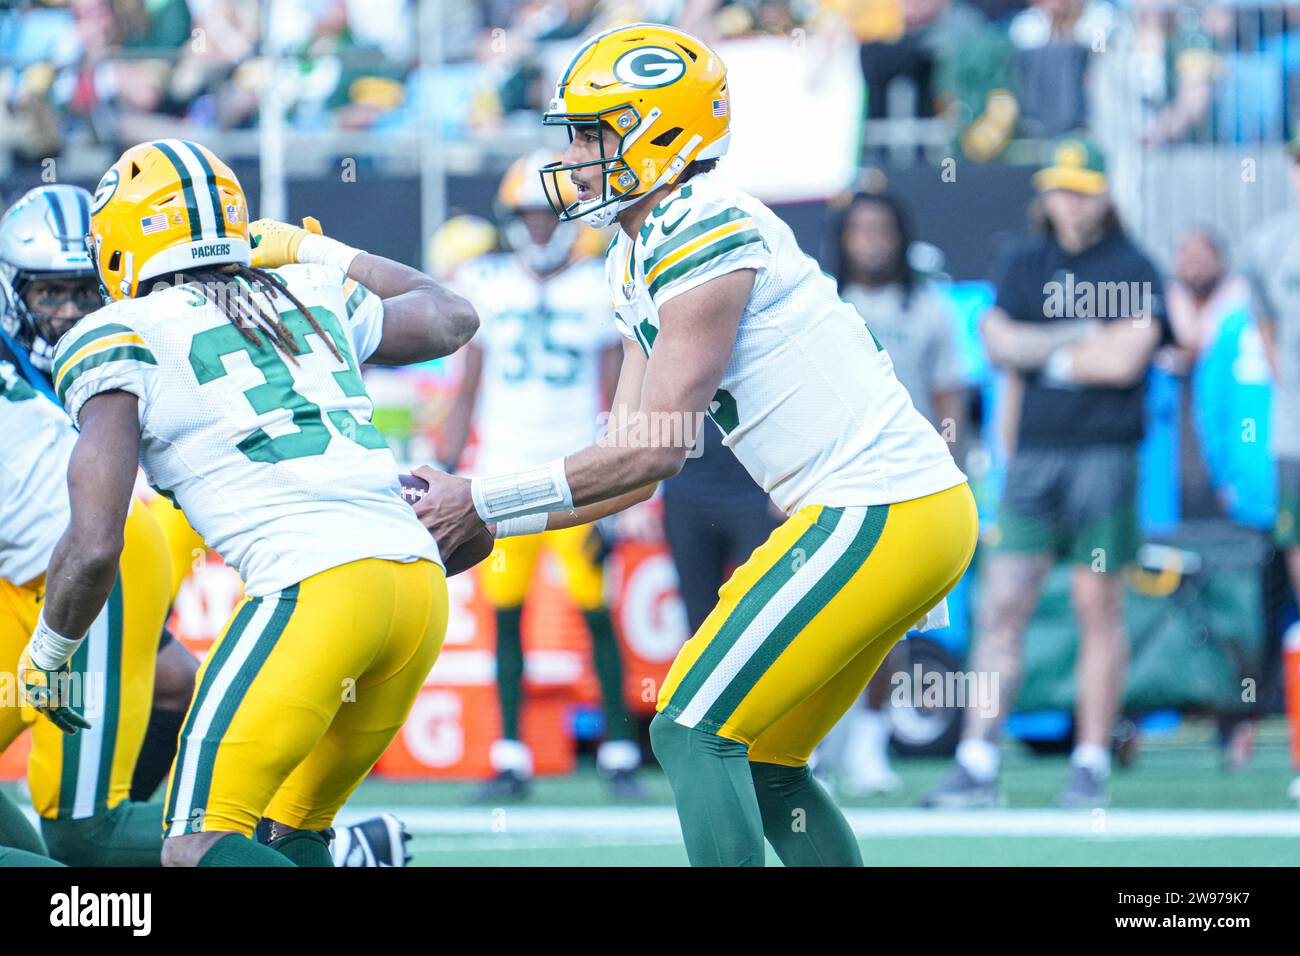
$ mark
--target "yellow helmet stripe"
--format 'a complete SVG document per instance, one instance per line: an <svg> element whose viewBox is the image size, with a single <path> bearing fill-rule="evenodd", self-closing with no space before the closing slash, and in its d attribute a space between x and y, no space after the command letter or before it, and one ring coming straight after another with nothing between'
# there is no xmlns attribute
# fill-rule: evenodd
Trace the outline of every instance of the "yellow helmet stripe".
<svg viewBox="0 0 1300 956"><path fill-rule="evenodd" d="M131 345L145 346L144 340L135 332L125 332L101 337L83 347L74 353L61 363L54 382L56 392L60 391L64 378L69 370L91 355L117 347Z"/></svg>
<svg viewBox="0 0 1300 956"><path fill-rule="evenodd" d="M678 248L654 265L646 275L646 283L650 284L667 269L696 251L728 236L753 227L754 223L752 219L747 217L746 219L726 223L703 234Z"/></svg>

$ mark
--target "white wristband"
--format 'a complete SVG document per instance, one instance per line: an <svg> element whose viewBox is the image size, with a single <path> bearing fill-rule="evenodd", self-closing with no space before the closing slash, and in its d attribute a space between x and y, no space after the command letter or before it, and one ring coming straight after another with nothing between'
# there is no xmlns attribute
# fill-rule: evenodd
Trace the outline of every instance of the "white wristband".
<svg viewBox="0 0 1300 956"><path fill-rule="evenodd" d="M565 472L564 458L560 458L546 465L513 473L471 479L471 493L476 511L485 524L497 523L505 519L559 510L573 510L573 500Z"/></svg>
<svg viewBox="0 0 1300 956"><path fill-rule="evenodd" d="M336 267L346 274L352 262L362 251L326 236L311 233L301 239L296 254L298 262L306 264L315 264Z"/></svg>
<svg viewBox="0 0 1300 956"><path fill-rule="evenodd" d="M546 530L549 513L544 512L511 518L504 518L496 523L495 537L499 539L509 537L541 533Z"/></svg>
<svg viewBox="0 0 1300 956"><path fill-rule="evenodd" d="M69 661L85 639L85 635L75 639L66 638L55 631L47 624L42 610L29 645L32 662L37 668L50 671L57 670Z"/></svg>

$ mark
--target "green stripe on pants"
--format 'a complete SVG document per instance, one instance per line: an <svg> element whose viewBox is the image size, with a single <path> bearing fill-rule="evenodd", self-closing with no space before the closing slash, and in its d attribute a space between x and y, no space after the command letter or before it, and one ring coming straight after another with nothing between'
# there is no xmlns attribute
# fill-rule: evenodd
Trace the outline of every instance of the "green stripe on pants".
<svg viewBox="0 0 1300 956"><path fill-rule="evenodd" d="M750 624L776 594L830 537L829 532L839 520L840 512L827 516L825 509L823 515L831 518L830 528L823 527L820 522L812 524L742 598L673 692L669 706L663 711L670 717L679 716Z"/></svg>
<svg viewBox="0 0 1300 956"><path fill-rule="evenodd" d="M198 687L181 730L179 750L173 764L172 780L166 801L165 824L170 821L171 813L176 804L187 747L199 711L209 695L218 675L227 662L249 622L263 601L261 597L252 599L242 606L231 623L225 636L214 650L208 662L202 681Z"/></svg>
<svg viewBox="0 0 1300 956"><path fill-rule="evenodd" d="M294 585L281 591L277 605L269 621L220 702L217 712L202 741L190 805L192 810L205 808L220 744L246 695L289 621L296 606L300 586Z"/></svg>
<svg viewBox="0 0 1300 956"><path fill-rule="evenodd" d="M817 582L794 606L764 640L740 669L700 721L701 725L713 729L723 726L765 673L790 644L845 586L868 558L883 531L888 514L889 505L868 508L861 525L848 547Z"/></svg>

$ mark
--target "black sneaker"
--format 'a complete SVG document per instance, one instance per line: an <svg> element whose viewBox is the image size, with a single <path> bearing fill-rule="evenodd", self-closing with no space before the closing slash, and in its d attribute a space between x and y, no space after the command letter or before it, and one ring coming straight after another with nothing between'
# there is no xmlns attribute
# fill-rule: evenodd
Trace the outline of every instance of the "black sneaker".
<svg viewBox="0 0 1300 956"><path fill-rule="evenodd" d="M334 839L329 848L336 867L406 867L413 859L405 847L411 838L403 823L390 813L384 813L377 817L371 818L350 826L337 828Z"/></svg>
<svg viewBox="0 0 1300 956"><path fill-rule="evenodd" d="M480 803L513 802L521 801L529 797L531 790L531 784L528 778L512 770L504 770L483 784L475 791L474 801Z"/></svg>
<svg viewBox="0 0 1300 956"><path fill-rule="evenodd" d="M1058 800L1060 806L1066 808L1095 808L1107 806L1108 801L1107 789L1105 778L1091 769L1083 766L1073 765L1067 783Z"/></svg>
<svg viewBox="0 0 1300 956"><path fill-rule="evenodd" d="M935 809L963 809L997 807L1003 806L1005 802L996 780L981 782L958 762L940 786L925 796L920 804L924 807Z"/></svg>
<svg viewBox="0 0 1300 956"><path fill-rule="evenodd" d="M648 798L648 792L635 770L631 769L623 769L610 772L607 779L610 792L615 798L623 800L644 800Z"/></svg>

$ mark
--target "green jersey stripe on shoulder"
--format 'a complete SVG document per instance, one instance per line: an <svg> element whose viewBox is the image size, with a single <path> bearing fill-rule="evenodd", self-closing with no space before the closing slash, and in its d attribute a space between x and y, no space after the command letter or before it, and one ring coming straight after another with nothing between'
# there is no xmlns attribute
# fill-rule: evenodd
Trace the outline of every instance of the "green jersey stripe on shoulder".
<svg viewBox="0 0 1300 956"><path fill-rule="evenodd" d="M62 340L54 358L54 369L56 378L61 365L69 358L81 350L85 345L107 336L133 332L134 330L127 326L119 323L107 323L93 328L76 338L69 340L71 344L63 345Z"/></svg>
<svg viewBox="0 0 1300 956"><path fill-rule="evenodd" d="M111 362L132 361L157 366L156 359L148 349L135 345L114 347L93 353L75 364L64 374L57 393L60 403L66 403L66 395L72 385L80 375L92 369Z"/></svg>
<svg viewBox="0 0 1300 956"><path fill-rule="evenodd" d="M666 270L654 279L649 288L652 297L665 287L684 275L734 249L753 243L763 243L762 235L755 229L750 229L727 236L693 253Z"/></svg>
<svg viewBox="0 0 1300 956"><path fill-rule="evenodd" d="M362 285L359 282L346 301L345 306L346 317L351 318L364 300L368 290Z"/></svg>
<svg viewBox="0 0 1300 956"><path fill-rule="evenodd" d="M748 213L736 207L732 207L691 225L680 233L675 233L657 248L645 263L645 270L647 274L660 262L690 241L709 231L727 223L750 218Z"/></svg>

